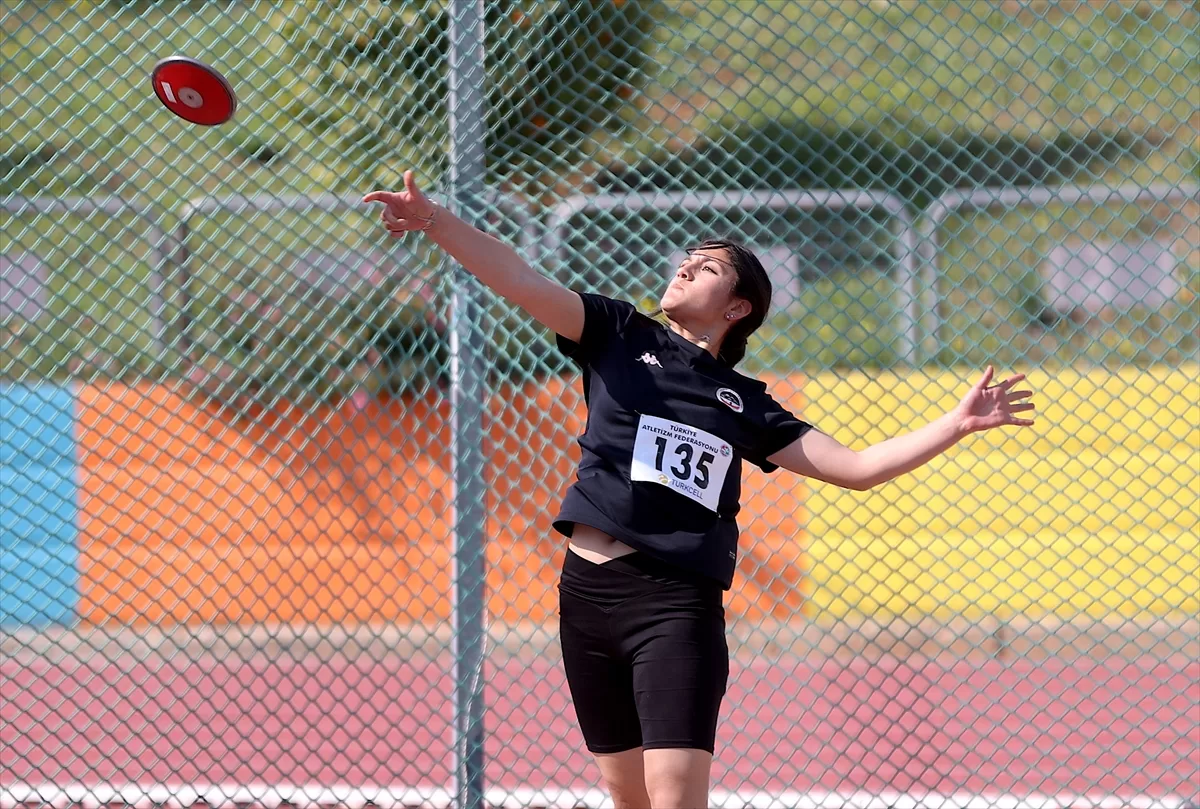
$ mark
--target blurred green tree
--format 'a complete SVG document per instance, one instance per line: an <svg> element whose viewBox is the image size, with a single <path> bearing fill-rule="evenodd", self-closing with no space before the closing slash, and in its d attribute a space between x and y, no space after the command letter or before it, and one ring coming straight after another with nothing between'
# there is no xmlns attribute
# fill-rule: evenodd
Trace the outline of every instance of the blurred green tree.
<svg viewBox="0 0 1200 809"><path fill-rule="evenodd" d="M289 117L324 140L332 185L359 187L374 183L394 183L404 168L413 168L425 177L437 177L445 170L447 135L448 12L445 0L401 4L376 1L348 4L306 0L288 5L282 30L291 50L295 76L285 108ZM486 55L486 161L492 179L535 165L539 171L569 162L574 148L590 133L621 122L620 113L634 95L660 13L660 0L595 0L591 2L492 0L485 5Z"/></svg>

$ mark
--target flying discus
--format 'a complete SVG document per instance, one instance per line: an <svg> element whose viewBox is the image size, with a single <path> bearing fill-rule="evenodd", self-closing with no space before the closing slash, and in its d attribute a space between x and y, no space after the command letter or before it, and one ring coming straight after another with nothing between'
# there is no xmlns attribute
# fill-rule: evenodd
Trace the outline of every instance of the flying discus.
<svg viewBox="0 0 1200 809"><path fill-rule="evenodd" d="M214 126L228 122L234 116L237 106L236 96L231 85L218 70L196 59L182 56L172 56L159 61L152 70L151 77L154 92L165 107L178 116L191 123L204 126Z"/></svg>

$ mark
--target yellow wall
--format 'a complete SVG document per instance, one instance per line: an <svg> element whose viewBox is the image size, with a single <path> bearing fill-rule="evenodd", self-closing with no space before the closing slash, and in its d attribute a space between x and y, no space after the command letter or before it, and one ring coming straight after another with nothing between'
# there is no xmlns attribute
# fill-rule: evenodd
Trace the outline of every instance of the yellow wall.
<svg viewBox="0 0 1200 809"><path fill-rule="evenodd" d="M732 617L751 622L821 616L1018 612L1076 617L1200 612L1200 560L1197 463L1200 452L1200 368L1179 371L1030 375L1039 405L1038 427L973 436L933 463L871 492L859 493L746 467L740 570L728 602ZM81 391L81 619L95 622L441 621L449 609L446 506L449 489L445 402L398 401L367 411L308 415L294 424L287 413L263 414L250 432L160 386L112 386ZM490 472L489 575L492 614L502 621L546 621L555 615L554 583L563 545L547 525L573 469L574 441L583 414L576 379L498 396L491 449L512 461ZM952 373L932 377L866 373L775 380L771 389L795 411L857 449L915 427L953 407L970 381Z"/></svg>
<svg viewBox="0 0 1200 809"><path fill-rule="evenodd" d="M1037 426L972 436L924 468L869 492L848 492L816 483L806 499L810 615L1019 613L1076 617L1200 612L1200 365L1178 369L1076 372L1026 372L1038 405ZM805 417L842 441L859 449L916 427L953 407L974 380L956 372L934 374L865 373L823 374L805 382Z"/></svg>

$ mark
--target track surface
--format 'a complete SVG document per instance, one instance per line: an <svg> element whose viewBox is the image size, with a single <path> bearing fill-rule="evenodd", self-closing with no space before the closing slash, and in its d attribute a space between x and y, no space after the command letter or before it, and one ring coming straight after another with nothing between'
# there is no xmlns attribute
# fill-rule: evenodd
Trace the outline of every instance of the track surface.
<svg viewBox="0 0 1200 809"><path fill-rule="evenodd" d="M714 770L714 786L732 790L1034 795L1142 796L1196 801L1200 796L1200 662L1189 660L951 663L781 663L733 666ZM304 783L446 787L451 784L453 689L448 656L435 659L220 661L170 660L60 663L0 661L0 784ZM486 672L487 784L511 789L592 786L598 776L583 748L559 665L549 661L489 661Z"/></svg>

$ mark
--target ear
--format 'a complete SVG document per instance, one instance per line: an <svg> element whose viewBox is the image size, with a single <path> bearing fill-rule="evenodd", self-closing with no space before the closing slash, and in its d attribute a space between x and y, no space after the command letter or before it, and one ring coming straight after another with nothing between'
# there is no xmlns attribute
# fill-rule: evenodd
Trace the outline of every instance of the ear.
<svg viewBox="0 0 1200 809"><path fill-rule="evenodd" d="M739 298L735 298L726 310L725 316L731 323L741 319L747 316L752 312L753 308L749 302L744 299Z"/></svg>

